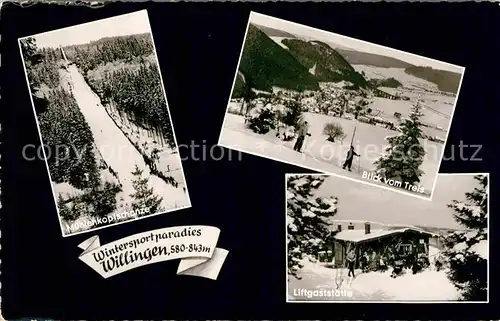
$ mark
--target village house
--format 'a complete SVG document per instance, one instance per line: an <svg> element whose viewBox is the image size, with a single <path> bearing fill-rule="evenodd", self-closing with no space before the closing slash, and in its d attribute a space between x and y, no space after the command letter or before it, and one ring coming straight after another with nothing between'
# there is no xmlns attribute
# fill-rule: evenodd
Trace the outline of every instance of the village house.
<svg viewBox="0 0 500 321"><path fill-rule="evenodd" d="M372 229L370 223L364 223L364 228L356 228L352 223L347 226L347 230L342 228L342 224L338 224L332 242L328 247L328 252L330 252L334 262L335 267L344 267L346 258L348 252L352 250L356 253L356 268L360 267L360 259L364 256L372 260L380 261L382 259L387 262L395 255L402 257L411 258L424 257L429 258L429 244L431 239L437 238L437 235L412 227L388 227ZM434 239L431 243L435 243Z"/></svg>

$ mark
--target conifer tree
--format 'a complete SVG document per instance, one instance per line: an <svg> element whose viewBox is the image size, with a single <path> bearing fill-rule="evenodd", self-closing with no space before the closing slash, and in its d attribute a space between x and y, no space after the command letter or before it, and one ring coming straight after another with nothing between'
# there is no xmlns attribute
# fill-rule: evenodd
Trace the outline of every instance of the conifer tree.
<svg viewBox="0 0 500 321"><path fill-rule="evenodd" d="M93 211L92 215L100 217L103 217L111 213L116 210L117 206L116 194L121 191L121 188L116 184L109 182L105 182L103 187L101 188L94 186L87 195L89 198L88 203L91 203L93 206Z"/></svg>
<svg viewBox="0 0 500 321"><path fill-rule="evenodd" d="M57 205L59 211L59 215L61 219L68 221L75 219L74 213L72 212L71 208L66 205L64 200L60 193L58 196Z"/></svg>
<svg viewBox="0 0 500 321"><path fill-rule="evenodd" d="M292 175L287 180L287 236L288 274L298 278L297 272L302 268L302 260L310 256L315 254L324 247L326 241L331 235L330 229L331 223L330 219L337 211L337 199L332 197L328 198L314 197L313 191L318 189L324 182L324 176L314 175Z"/></svg>
<svg viewBox="0 0 500 321"><path fill-rule="evenodd" d="M160 206L163 198L158 196L154 194L153 188L148 188L148 178L143 178L142 176L143 172L136 164L135 169L132 173L136 178L132 182L135 192L130 195L134 200L131 207L135 210L146 210L147 214L151 213L155 213L162 210Z"/></svg>
<svg viewBox="0 0 500 321"><path fill-rule="evenodd" d="M303 122L304 120L303 118L302 107L299 101L294 99L293 100L289 100L285 102L285 106L287 107L286 112L282 120L284 124L297 128L299 124Z"/></svg>
<svg viewBox="0 0 500 321"><path fill-rule="evenodd" d="M488 176L484 175L479 175L475 177L479 184L472 192L466 193L466 202L460 202L455 200L448 206L454 210L454 216L455 220L468 230L450 233L444 240L445 250L443 253L449 263L449 268L447 275L449 279L459 291L461 296L460 300L475 301L487 301L487 296L488 234Z"/></svg>
<svg viewBox="0 0 500 321"><path fill-rule="evenodd" d="M397 181L402 183L415 184L420 182L420 178L424 173L420 168L424 159L425 151L419 139L422 137L420 117L424 114L421 113L421 107L418 102L412 108L411 114L404 122L401 127L402 131L399 135L388 137L386 138L389 144L386 148L384 153L374 164L376 167L376 172L383 177Z"/></svg>

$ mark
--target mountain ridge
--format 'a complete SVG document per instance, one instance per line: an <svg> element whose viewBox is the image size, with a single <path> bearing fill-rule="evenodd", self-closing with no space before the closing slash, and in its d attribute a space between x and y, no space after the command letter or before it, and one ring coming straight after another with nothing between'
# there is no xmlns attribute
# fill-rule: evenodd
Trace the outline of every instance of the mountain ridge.
<svg viewBox="0 0 500 321"><path fill-rule="evenodd" d="M280 42L284 45L288 42L289 44L295 41L303 41L303 42L323 44L337 53L350 65L363 65L384 68L399 68L404 69L407 74L430 82L434 84L442 91L457 94L461 78L461 74L455 72L423 66L418 66L396 58L365 52L355 50L351 48L347 48L318 40L303 40L298 36L288 32L272 28L259 25L254 25L270 38L273 37L283 37ZM307 61L307 57L299 56L295 53L296 58L303 63L305 61L307 69L311 69L314 64ZM315 73L322 73L321 65L320 67ZM358 79L353 73L354 78L362 82L361 78ZM335 78L330 73L330 78ZM323 70L323 74L328 73Z"/></svg>

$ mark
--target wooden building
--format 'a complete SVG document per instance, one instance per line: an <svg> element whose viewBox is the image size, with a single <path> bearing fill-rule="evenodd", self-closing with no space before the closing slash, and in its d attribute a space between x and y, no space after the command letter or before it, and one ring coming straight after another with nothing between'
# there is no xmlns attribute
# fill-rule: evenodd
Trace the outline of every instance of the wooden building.
<svg viewBox="0 0 500 321"><path fill-rule="evenodd" d="M346 257L348 252L353 250L356 256L356 268L360 267L360 259L364 256L370 260L379 262L381 258L388 263L395 255L401 258L415 258L424 256L428 258L429 252L429 239L435 237L434 234L415 228L408 227L402 228L371 230L370 223L364 223L364 229L354 229L354 225L350 224L346 230L342 230L342 225L338 225L337 230L333 238L333 254L336 268L345 266Z"/></svg>
<svg viewBox="0 0 500 321"><path fill-rule="evenodd" d="M403 98L397 95L393 95L384 91L379 89L375 89L373 93L374 93L375 96L388 99L395 100L402 100Z"/></svg>

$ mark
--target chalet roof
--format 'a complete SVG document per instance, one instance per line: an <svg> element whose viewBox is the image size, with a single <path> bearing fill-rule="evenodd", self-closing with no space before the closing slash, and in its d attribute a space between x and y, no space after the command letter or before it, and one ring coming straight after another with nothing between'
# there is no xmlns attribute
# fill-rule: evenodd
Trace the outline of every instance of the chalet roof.
<svg viewBox="0 0 500 321"><path fill-rule="evenodd" d="M392 229L384 230L380 229L376 230L371 230L369 234L365 234L365 229L344 230L336 234L334 238L338 240L348 241L353 242L361 242L380 238L392 235L399 234L409 231L412 231L430 236L435 236L435 234L424 231L419 229L413 228L407 227L409 228Z"/></svg>

